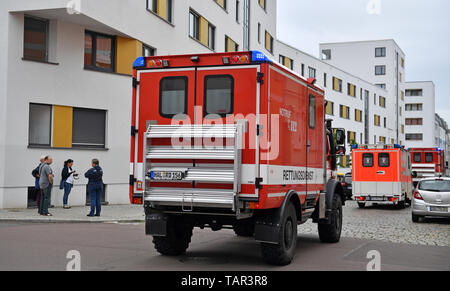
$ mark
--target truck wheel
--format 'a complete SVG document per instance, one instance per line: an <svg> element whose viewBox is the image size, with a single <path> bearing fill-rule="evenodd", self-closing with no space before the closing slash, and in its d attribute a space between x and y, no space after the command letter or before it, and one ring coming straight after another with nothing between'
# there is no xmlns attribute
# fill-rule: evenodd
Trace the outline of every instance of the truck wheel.
<svg viewBox="0 0 450 291"><path fill-rule="evenodd" d="M167 224L167 237L154 237L153 242L156 250L161 254L167 256L178 256L184 254L188 248L193 234L193 225L183 221L182 218L169 217Z"/></svg>
<svg viewBox="0 0 450 291"><path fill-rule="evenodd" d="M359 203L358 201L358 206L360 209L364 209L366 206L366 204L364 203Z"/></svg>
<svg viewBox="0 0 450 291"><path fill-rule="evenodd" d="M272 265L283 266L290 264L293 260L297 243L297 218L296 211L294 206L291 202L287 207L286 211L283 216L281 223L281 228L279 234L279 242L276 246L275 244L261 243L261 248L262 256L265 262Z"/></svg>
<svg viewBox="0 0 450 291"><path fill-rule="evenodd" d="M246 237L253 237L255 230L255 225L253 220L246 220L244 221L239 221L234 225L233 229L235 233L237 236Z"/></svg>
<svg viewBox="0 0 450 291"><path fill-rule="evenodd" d="M336 243L340 241L342 229L343 214L342 207L342 201L340 195L335 194L333 200L332 211L329 218L330 221L327 223L318 223L318 229L319 235L321 242L326 243Z"/></svg>

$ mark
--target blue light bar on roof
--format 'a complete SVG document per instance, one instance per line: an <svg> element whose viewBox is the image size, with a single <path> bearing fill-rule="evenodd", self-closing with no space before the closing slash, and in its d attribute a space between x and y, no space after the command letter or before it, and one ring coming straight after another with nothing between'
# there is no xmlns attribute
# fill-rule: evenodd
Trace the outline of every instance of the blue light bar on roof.
<svg viewBox="0 0 450 291"><path fill-rule="evenodd" d="M142 67L146 66L145 65L145 58L141 56L142 57L139 57L135 60L133 64L133 68Z"/></svg>
<svg viewBox="0 0 450 291"><path fill-rule="evenodd" d="M251 51L251 62L267 63L271 63L272 62L271 59L266 56L266 55L259 51Z"/></svg>
<svg viewBox="0 0 450 291"><path fill-rule="evenodd" d="M399 149L403 148L402 147L402 146L398 144L394 144L394 148Z"/></svg>
<svg viewBox="0 0 450 291"><path fill-rule="evenodd" d="M352 149L358 149L358 144L354 144L352 147Z"/></svg>

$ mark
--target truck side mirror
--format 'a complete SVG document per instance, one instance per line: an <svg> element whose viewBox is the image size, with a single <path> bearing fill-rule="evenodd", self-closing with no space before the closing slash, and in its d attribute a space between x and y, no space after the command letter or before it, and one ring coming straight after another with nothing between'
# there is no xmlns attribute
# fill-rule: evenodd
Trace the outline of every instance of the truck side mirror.
<svg viewBox="0 0 450 291"><path fill-rule="evenodd" d="M417 178L418 176L417 172L415 171L413 171L412 174L412 178Z"/></svg>
<svg viewBox="0 0 450 291"><path fill-rule="evenodd" d="M344 146L345 144L346 139L345 130L341 129L335 129L336 144L339 146Z"/></svg>

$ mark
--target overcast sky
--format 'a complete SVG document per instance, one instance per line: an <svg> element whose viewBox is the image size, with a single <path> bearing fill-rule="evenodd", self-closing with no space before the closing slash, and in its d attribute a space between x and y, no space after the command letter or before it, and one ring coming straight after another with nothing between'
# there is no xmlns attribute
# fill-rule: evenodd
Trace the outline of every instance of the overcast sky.
<svg viewBox="0 0 450 291"><path fill-rule="evenodd" d="M317 57L320 43L363 40L394 39L406 54L406 81L433 81L436 86L436 111L450 124L450 0L316 0L312 1L298 0L278 0L278 21L277 34L279 39ZM367 7L369 2L374 3L379 2L381 9L379 14L372 12L377 12L377 6L371 6L372 13L369 13Z"/></svg>

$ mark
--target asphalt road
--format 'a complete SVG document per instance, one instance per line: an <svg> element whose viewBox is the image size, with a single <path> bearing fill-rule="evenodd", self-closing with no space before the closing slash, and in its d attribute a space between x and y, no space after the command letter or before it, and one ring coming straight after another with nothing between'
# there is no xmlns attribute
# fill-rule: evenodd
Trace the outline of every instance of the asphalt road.
<svg viewBox="0 0 450 291"><path fill-rule="evenodd" d="M208 230L196 230L190 248L185 256L177 257L162 257L153 249L151 238L144 235L144 224L13 224L1 223L0 228L0 270L51 270L64 271L70 261L66 254L73 249L81 254L81 271L115 270L201 271L205 270L212 271L278 271L289 270L293 271L314 270L346 270L365 271L369 261L366 257L369 251L376 250L381 254L381 270L450 270L450 247L400 244L375 240L361 240L350 238L343 238L339 244L321 244L316 234L301 234L298 239L298 247L295 260L291 265L284 267L274 267L266 265L262 260L258 243L250 239L236 237L232 231L226 230L215 232Z"/></svg>

